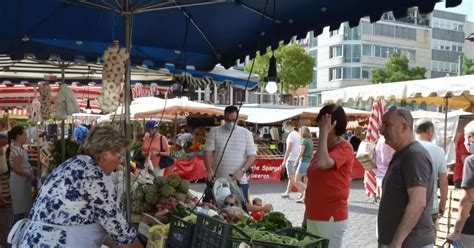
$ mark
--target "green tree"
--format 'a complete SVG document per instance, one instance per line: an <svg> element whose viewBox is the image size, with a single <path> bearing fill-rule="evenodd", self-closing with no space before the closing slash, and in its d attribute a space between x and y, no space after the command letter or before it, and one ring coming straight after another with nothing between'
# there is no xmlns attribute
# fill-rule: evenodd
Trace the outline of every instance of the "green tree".
<svg viewBox="0 0 474 248"><path fill-rule="evenodd" d="M307 53L304 48L296 44L285 45L281 44L279 48L275 51L275 55L277 63L277 68L279 81L283 86L285 90L295 90L300 87L308 85L312 79L313 76L314 58ZM269 47L264 55L257 54L254 66L252 73L256 74L260 76L260 85L265 85L265 79L268 74L269 60L272 55L271 49ZM253 60L244 67L246 71L250 72Z"/></svg>
<svg viewBox="0 0 474 248"><path fill-rule="evenodd" d="M410 69L408 65L408 60L405 56L398 53L391 53L389 57L389 61L384 68L376 69L372 70L372 76L371 83L380 83L397 82L410 80L425 79L426 68L421 67L417 67Z"/></svg>
<svg viewBox="0 0 474 248"><path fill-rule="evenodd" d="M462 71L462 75L469 75L474 74L474 63L473 59L470 59L465 56L463 56Z"/></svg>

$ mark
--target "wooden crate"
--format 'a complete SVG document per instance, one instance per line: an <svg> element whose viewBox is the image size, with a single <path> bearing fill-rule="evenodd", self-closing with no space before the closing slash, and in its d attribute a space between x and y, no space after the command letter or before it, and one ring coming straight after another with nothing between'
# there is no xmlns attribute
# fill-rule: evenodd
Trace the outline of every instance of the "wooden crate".
<svg viewBox="0 0 474 248"><path fill-rule="evenodd" d="M448 235L454 231L454 228L458 214L460 200L463 194L463 189L456 189L450 185L448 191L445 214L438 219L438 224L436 227L437 233L436 242L436 246L441 246L445 242ZM438 190L438 197L440 195Z"/></svg>

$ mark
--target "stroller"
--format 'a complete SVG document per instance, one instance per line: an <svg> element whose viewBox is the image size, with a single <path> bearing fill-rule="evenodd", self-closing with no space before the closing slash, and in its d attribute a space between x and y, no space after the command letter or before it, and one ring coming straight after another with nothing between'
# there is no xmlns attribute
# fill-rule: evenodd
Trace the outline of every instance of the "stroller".
<svg viewBox="0 0 474 248"><path fill-rule="evenodd" d="M204 201L207 202L214 202L216 206L220 209L225 207L225 201L227 197L232 196L234 197L236 202L240 203L240 207L246 212L248 213L247 206L247 202L244 196L242 191L239 186L238 183L232 180L223 178L218 178L212 183L208 182L207 186L205 190L205 194Z"/></svg>

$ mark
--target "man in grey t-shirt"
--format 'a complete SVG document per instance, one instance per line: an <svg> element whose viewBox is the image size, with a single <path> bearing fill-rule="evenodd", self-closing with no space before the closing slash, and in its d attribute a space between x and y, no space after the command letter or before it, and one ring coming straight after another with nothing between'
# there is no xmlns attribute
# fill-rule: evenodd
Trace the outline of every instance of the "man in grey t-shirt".
<svg viewBox="0 0 474 248"><path fill-rule="evenodd" d="M432 162L429 154L419 142L415 141L413 133L413 119L409 110L405 108L390 107L383 117L382 122L381 134L385 137L386 143L396 151L393 156L383 182L383 193L379 208L378 219L378 242L383 247L433 247L435 241L434 226L431 217L434 182Z"/></svg>

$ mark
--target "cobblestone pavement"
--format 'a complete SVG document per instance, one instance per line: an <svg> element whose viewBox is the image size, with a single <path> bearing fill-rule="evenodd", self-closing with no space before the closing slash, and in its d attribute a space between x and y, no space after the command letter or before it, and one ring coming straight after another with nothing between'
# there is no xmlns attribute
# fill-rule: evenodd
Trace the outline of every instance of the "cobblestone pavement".
<svg viewBox="0 0 474 248"><path fill-rule="evenodd" d="M356 180L352 182L349 201L349 221L348 228L343 239L343 247L362 247L366 248L377 247L375 233L376 218L378 207L366 196L362 180ZM286 181L277 183L251 183L250 186L251 197L259 197L266 203L271 203L276 211L282 211L295 226L300 226L303 219L304 209L304 204L296 203L295 200L299 194L295 193L290 194L290 200L280 198L286 187ZM201 183L192 184L191 189L198 195L204 191L205 184Z"/></svg>

